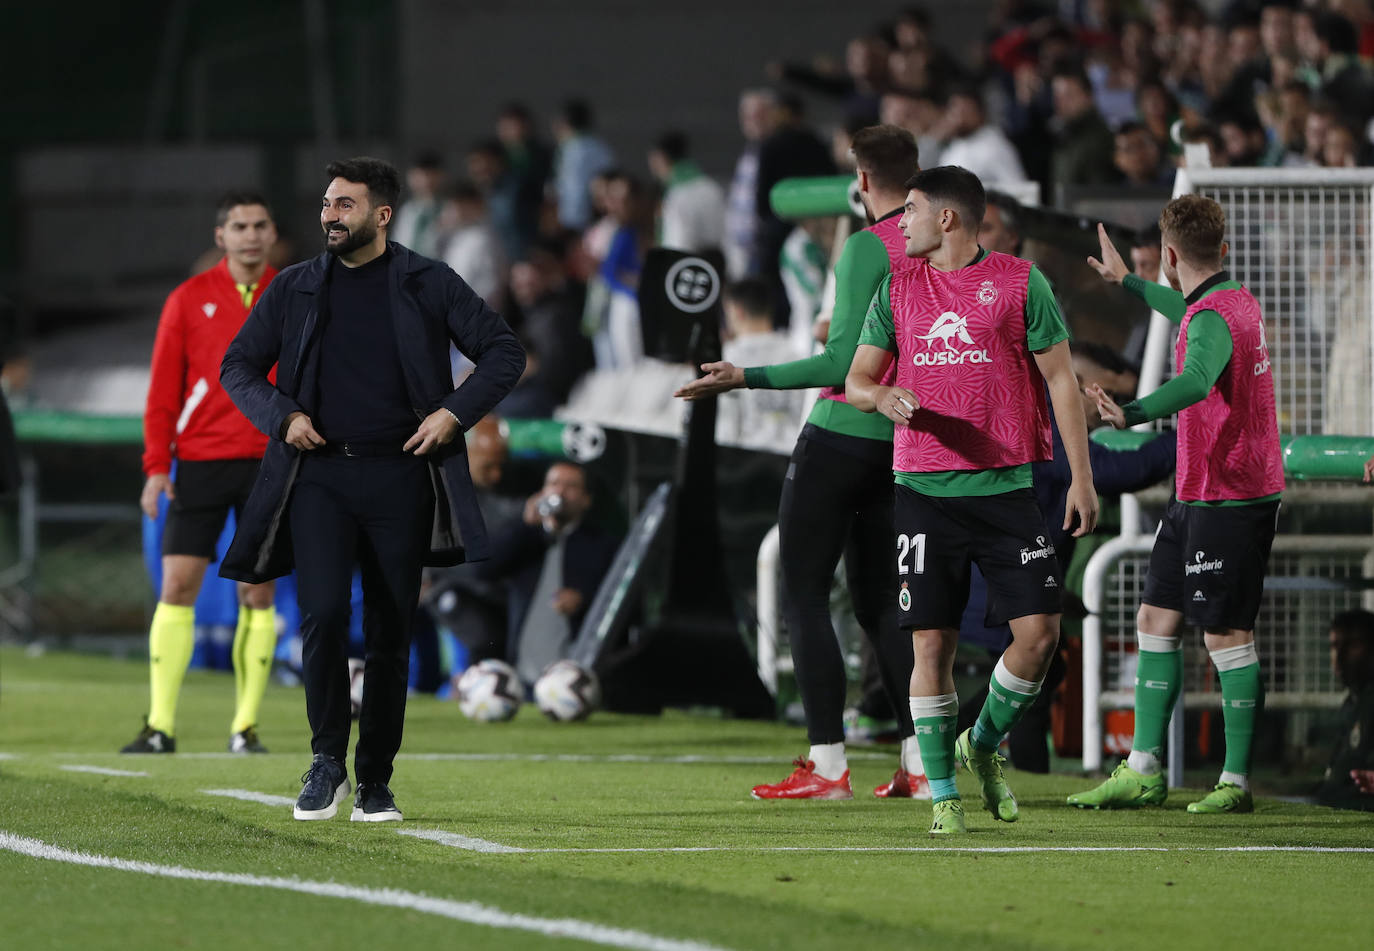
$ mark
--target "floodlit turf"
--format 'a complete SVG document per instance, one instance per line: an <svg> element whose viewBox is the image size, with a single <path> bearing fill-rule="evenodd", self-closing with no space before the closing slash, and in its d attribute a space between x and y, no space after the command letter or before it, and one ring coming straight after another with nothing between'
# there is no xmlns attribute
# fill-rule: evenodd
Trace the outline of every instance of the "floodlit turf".
<svg viewBox="0 0 1374 951"><path fill-rule="evenodd" d="M140 662L0 649L0 945L6 948L572 948L595 941L637 948L943 948L1050 949L1367 947L1374 927L1374 853L1223 850L1235 847L1374 848L1374 816L1259 800L1250 817L1189 816L1183 808L1199 791L1175 791L1166 807L1133 813L1082 812L1063 805L1064 795L1087 786L1081 778L1008 773L1021 804L1021 822L1000 825L979 808L974 786L961 776L971 833L953 842L929 839L930 804L872 799L870 789L892 775L894 755L852 750L853 802L758 802L747 796L752 783L781 780L806 741L798 728L671 714L655 719L596 714L584 724L552 724L527 707L510 724L470 724L453 705L415 697L392 787L407 821L395 824L293 821L288 807L207 795L208 788L294 798L309 757L302 691L272 686L265 701L260 732L272 755L223 756L232 704L232 677L193 671L182 694L176 756L123 757L113 752L136 733L146 698L146 667ZM55 848L144 865L90 867L14 852ZM400 834L404 830L465 836L466 849ZM147 772L147 776L105 775L64 766ZM480 852L476 840L527 852ZM170 868L222 875L171 878ZM988 851L1078 848L1115 851Z"/></svg>

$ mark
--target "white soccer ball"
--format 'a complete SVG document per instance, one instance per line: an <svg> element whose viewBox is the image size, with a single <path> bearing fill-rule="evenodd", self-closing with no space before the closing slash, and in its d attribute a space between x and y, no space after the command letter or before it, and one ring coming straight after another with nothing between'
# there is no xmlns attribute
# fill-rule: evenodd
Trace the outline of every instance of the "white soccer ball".
<svg viewBox="0 0 1374 951"><path fill-rule="evenodd" d="M360 658L348 658L350 705L351 718L355 720L359 718L362 704L364 680L364 660Z"/></svg>
<svg viewBox="0 0 1374 951"><path fill-rule="evenodd" d="M523 687L517 673L508 663L495 659L486 659L470 667L461 674L456 685L459 708L464 715L471 719L483 722L497 722L509 720L515 715L523 699Z"/></svg>
<svg viewBox="0 0 1374 951"><path fill-rule="evenodd" d="M550 719L561 722L584 720L600 703L600 688L595 674L570 660L559 660L550 665L541 675L534 687L534 698L540 710Z"/></svg>

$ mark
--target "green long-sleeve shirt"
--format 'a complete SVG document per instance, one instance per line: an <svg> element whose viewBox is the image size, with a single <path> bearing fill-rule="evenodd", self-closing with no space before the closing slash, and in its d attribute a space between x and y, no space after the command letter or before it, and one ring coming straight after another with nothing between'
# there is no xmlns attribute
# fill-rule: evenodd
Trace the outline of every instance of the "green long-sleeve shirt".
<svg viewBox="0 0 1374 951"><path fill-rule="evenodd" d="M853 359L868 305L881 282L891 272L890 258L881 238L869 230L861 230L847 239L835 268L836 294L828 337L823 351L810 357L788 363L744 369L745 383L748 388L791 389L827 386L842 387ZM809 423L841 434L886 441L892 439L892 423L880 414L866 414L839 400L818 399L808 418Z"/></svg>
<svg viewBox="0 0 1374 951"><path fill-rule="evenodd" d="M1187 349L1182 370L1147 396L1126 403L1122 408L1126 425L1131 426L1172 415L1203 400L1220 378L1232 356L1234 345L1229 326L1217 310L1204 309L1196 312L1190 321L1187 332ZM1242 285L1222 271L1206 281L1185 298L1181 292L1127 274L1121 286L1174 323L1180 323L1190 306L1214 291L1240 289ZM1187 503L1222 505L1253 504L1278 498L1276 494L1259 499Z"/></svg>

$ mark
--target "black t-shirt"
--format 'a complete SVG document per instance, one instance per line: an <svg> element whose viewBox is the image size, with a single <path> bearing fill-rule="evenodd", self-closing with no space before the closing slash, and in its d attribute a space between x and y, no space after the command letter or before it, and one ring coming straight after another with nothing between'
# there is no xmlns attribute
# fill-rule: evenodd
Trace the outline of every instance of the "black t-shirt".
<svg viewBox="0 0 1374 951"><path fill-rule="evenodd" d="M314 427L329 442L351 441L382 442L397 440L398 449L414 432L420 422L407 393L391 312L388 285L388 268L391 255L389 251L372 261L352 269L335 260L331 266L327 322L321 334L317 406Z"/></svg>

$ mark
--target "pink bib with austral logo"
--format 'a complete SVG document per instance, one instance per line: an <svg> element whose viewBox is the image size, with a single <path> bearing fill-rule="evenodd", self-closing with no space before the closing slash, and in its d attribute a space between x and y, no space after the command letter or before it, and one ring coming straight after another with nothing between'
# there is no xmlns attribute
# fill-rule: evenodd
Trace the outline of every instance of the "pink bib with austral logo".
<svg viewBox="0 0 1374 951"><path fill-rule="evenodd" d="M912 267L915 260L905 255L905 237L899 229L900 216L895 215L875 223L864 230L877 235L883 243L889 257L890 269L894 274ZM838 386L824 387L817 398L847 403L844 384ZM896 366L894 361L885 373L881 381L882 385L893 385L896 378ZM864 307L868 306L866 301Z"/></svg>
<svg viewBox="0 0 1374 951"><path fill-rule="evenodd" d="M1278 432L1274 383L1262 314L1258 302L1245 289L1223 289L1210 292L1188 309L1182 320L1175 349L1176 372L1181 372L1186 361L1188 327L1194 315L1202 310L1215 310L1227 323L1233 342L1232 357L1205 399L1179 411L1176 492L1179 501L1212 501L1253 499L1281 492L1285 484Z"/></svg>
<svg viewBox="0 0 1374 951"><path fill-rule="evenodd" d="M907 472L969 471L1008 467L1051 457L1051 433L1044 381L1027 347L1025 313L1031 262L994 251L977 263L951 272L941 272L923 260L912 269L893 275L891 301L899 351L897 383L915 393L920 404L909 426L894 428L894 469Z"/></svg>

